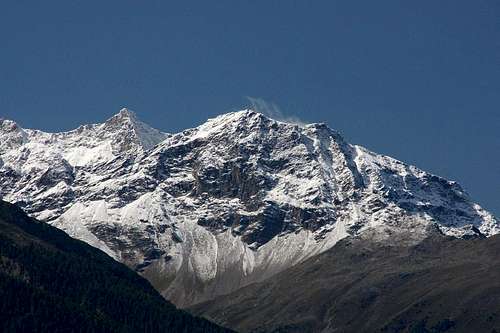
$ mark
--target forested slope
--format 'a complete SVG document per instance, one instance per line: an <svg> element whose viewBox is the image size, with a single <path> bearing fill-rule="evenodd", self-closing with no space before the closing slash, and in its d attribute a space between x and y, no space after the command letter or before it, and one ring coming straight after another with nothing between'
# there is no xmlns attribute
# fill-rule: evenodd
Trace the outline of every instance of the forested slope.
<svg viewBox="0 0 500 333"><path fill-rule="evenodd" d="M0 331L5 332L223 332L227 331L203 319L196 318L176 308L160 296L147 281L123 265L115 261L103 252L70 237L62 231L28 217L16 206L0 201Z"/></svg>

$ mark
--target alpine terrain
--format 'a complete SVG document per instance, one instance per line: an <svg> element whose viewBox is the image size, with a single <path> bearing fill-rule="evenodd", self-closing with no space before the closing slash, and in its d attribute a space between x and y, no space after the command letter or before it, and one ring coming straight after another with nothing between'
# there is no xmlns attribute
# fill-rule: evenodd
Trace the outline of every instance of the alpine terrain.
<svg viewBox="0 0 500 333"><path fill-rule="evenodd" d="M162 295L179 306L186 307L232 292L244 286L261 281L330 249L342 239L349 237L387 245L415 246L434 233L460 238L490 237L500 231L499 221L471 200L465 191L457 184L386 156L379 155L345 141L340 134L323 124L300 125L273 120L257 112L246 110L221 115L197 127L174 134L163 133L143 123L131 111L123 110L102 124L84 125L70 132L50 133L21 127L11 120L0 120L0 195L4 200L19 205L30 215L66 231L70 235L100 249L139 272L151 282Z"/></svg>

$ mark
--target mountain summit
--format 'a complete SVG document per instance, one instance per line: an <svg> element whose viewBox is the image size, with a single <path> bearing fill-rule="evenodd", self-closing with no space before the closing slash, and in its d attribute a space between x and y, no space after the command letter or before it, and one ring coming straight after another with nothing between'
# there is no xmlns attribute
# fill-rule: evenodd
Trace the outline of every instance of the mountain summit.
<svg viewBox="0 0 500 333"><path fill-rule="evenodd" d="M168 136L167 134L153 128L139 120L134 112L129 110L126 108L122 108L119 113L110 118L101 126L100 130L104 133L111 133L108 137L113 137L115 143L119 150L127 150L134 146L138 146L144 150L150 149Z"/></svg>
<svg viewBox="0 0 500 333"><path fill-rule="evenodd" d="M32 215L64 230L74 237L85 241L141 272L164 296L183 307L227 293L250 283L259 281L329 249L341 239L348 237L364 238L388 244L416 244L435 232L462 238L490 236L499 232L499 221L471 200L459 185L386 156L379 155L345 141L340 134L323 124L298 125L277 121L251 110L228 113L209 120L201 126L170 135L156 130L139 121L133 113L125 109L102 124L83 126L73 131L61 133L47 133L19 128L13 137L11 131L0 131L1 142L15 142L1 147L0 194L5 200L19 204Z"/></svg>

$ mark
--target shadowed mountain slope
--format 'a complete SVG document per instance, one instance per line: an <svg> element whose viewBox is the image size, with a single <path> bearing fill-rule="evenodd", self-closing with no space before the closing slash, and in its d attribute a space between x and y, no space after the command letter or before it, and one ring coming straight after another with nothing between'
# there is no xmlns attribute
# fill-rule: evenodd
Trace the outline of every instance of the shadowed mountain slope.
<svg viewBox="0 0 500 333"><path fill-rule="evenodd" d="M0 332L230 332L203 319L196 318L183 311L177 309L159 295L147 281L123 265L115 261L103 252L69 236L62 231L43 223L30 218L18 208L0 200Z"/></svg>
<svg viewBox="0 0 500 333"><path fill-rule="evenodd" d="M500 237L496 236L486 239L477 238L466 240L455 239L437 234L414 246L406 247L388 246L357 239L344 239L331 249L281 273L261 283L250 285L229 295L195 306L191 311L226 326L245 332L461 332L500 332Z"/></svg>

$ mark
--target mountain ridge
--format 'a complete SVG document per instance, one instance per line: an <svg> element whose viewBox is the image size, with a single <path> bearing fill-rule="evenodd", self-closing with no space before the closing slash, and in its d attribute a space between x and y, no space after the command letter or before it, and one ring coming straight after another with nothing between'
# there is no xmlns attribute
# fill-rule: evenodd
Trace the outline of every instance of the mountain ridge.
<svg viewBox="0 0 500 333"><path fill-rule="evenodd" d="M186 306L230 292L248 284L260 281L330 248L345 237L359 235L382 242L419 243L435 227L445 234L460 237L489 236L499 232L499 221L471 200L459 185L389 157L373 153L363 147L349 144L341 135L324 124L297 125L274 120L252 110L244 110L218 116L197 127L173 134L152 135L155 145L147 149L129 135L134 129L117 120L137 120L133 114L123 110L109 122L121 124L103 136L89 136L94 128L105 125L83 126L82 135L44 134L34 131L0 155L0 195L6 200L18 203L31 214L56 226L100 249L139 271L166 297L178 305Z"/></svg>

